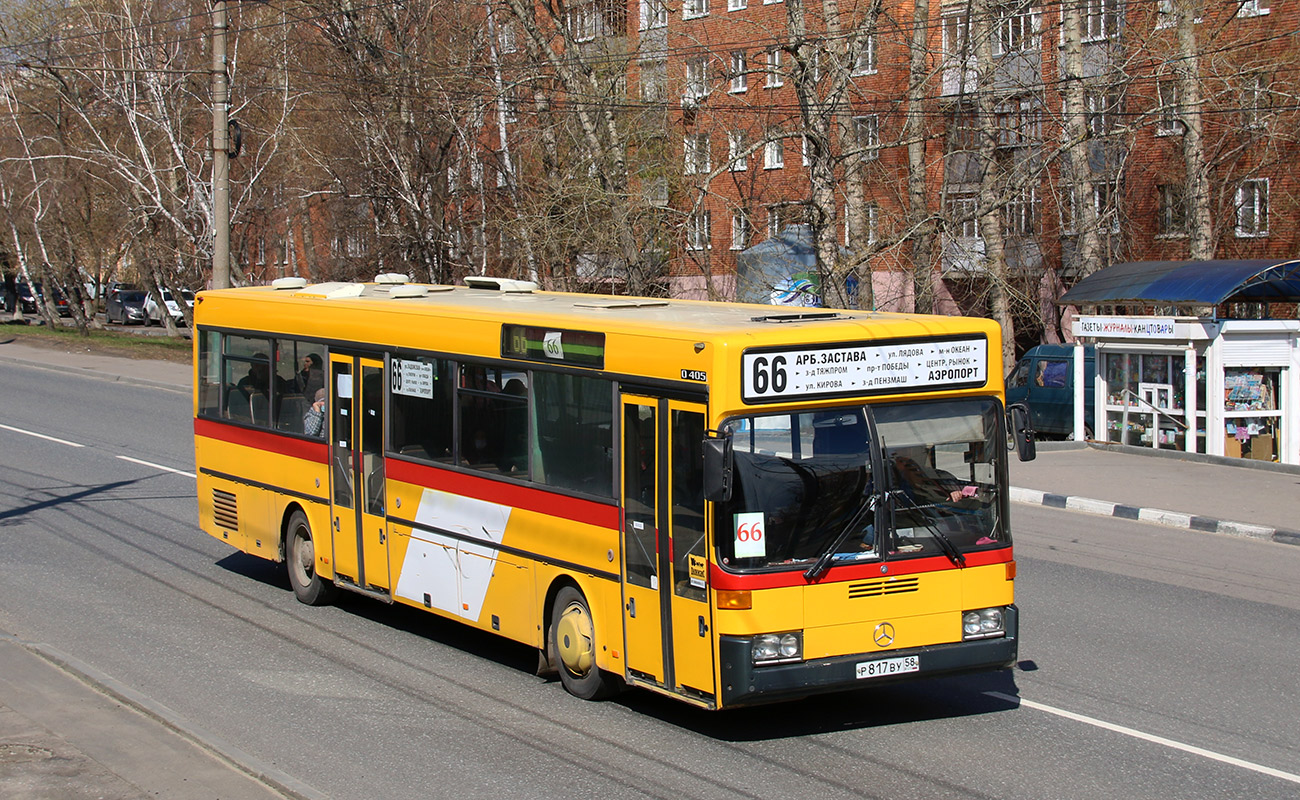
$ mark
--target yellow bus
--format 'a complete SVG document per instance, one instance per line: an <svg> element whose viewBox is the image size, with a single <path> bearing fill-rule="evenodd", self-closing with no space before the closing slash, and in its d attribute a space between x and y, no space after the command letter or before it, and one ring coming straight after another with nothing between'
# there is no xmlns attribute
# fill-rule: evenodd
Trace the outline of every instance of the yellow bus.
<svg viewBox="0 0 1300 800"><path fill-rule="evenodd" d="M242 551L285 563L295 595L306 604L326 603L340 589L420 608L537 648L540 668L580 698L605 697L629 685L709 708L733 707L930 675L1003 668L1016 660L1018 623L1007 493L1008 436L1003 400L1000 330L990 320L543 292L528 282L473 277L460 287L406 283L402 276L379 275L373 283L323 283L284 278L270 286L203 292L196 302L194 426L201 528Z"/></svg>

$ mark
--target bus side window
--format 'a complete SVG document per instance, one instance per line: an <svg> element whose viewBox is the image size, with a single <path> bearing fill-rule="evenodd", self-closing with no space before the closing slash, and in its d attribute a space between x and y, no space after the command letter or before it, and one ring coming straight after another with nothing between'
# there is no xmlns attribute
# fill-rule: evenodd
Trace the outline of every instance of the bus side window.
<svg viewBox="0 0 1300 800"><path fill-rule="evenodd" d="M453 393L454 389L453 366L449 361L437 359L418 359L423 363L431 365L433 375L431 396L395 391L391 394L389 448L391 452L414 459L451 464L452 457Z"/></svg>

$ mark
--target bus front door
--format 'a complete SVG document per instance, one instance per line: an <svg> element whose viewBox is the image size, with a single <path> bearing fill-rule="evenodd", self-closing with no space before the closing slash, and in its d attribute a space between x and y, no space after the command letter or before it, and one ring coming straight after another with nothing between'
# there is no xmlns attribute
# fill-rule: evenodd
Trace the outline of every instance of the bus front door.
<svg viewBox="0 0 1300 800"><path fill-rule="evenodd" d="M336 578L364 591L387 594L390 588L390 579L385 511L383 443L384 373L382 360L332 353L330 357L332 418L330 432L332 518L334 527L333 555Z"/></svg>
<svg viewBox="0 0 1300 800"><path fill-rule="evenodd" d="M665 399L625 395L623 401L623 563L625 658L631 680L649 683L710 703L715 695L712 623L707 591L708 573L702 483L702 444L705 432L705 413L701 405Z"/></svg>

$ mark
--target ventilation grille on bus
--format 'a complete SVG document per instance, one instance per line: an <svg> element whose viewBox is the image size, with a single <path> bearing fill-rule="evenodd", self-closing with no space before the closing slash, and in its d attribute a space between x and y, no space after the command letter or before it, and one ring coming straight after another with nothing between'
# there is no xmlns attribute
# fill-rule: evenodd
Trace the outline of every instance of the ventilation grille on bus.
<svg viewBox="0 0 1300 800"><path fill-rule="evenodd" d="M885 579L849 585L849 599L856 599L914 592L919 590L919 578Z"/></svg>
<svg viewBox="0 0 1300 800"><path fill-rule="evenodd" d="M214 519L218 526L234 531L238 531L238 515L236 497L233 493L213 489Z"/></svg>

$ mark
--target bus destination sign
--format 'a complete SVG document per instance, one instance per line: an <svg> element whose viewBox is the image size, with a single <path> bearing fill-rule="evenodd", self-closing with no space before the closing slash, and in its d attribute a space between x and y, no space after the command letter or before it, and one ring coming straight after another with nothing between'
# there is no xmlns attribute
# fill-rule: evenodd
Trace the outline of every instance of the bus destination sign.
<svg viewBox="0 0 1300 800"><path fill-rule="evenodd" d="M585 367L604 368L605 334L598 332L567 330L509 324L502 327L502 356L540 362L559 363Z"/></svg>
<svg viewBox="0 0 1300 800"><path fill-rule="evenodd" d="M954 339L884 343L842 343L812 346L799 349L779 349L745 352L742 357L743 399L748 403L775 402L795 399L973 387L983 385L988 379L987 338L980 336Z"/></svg>

